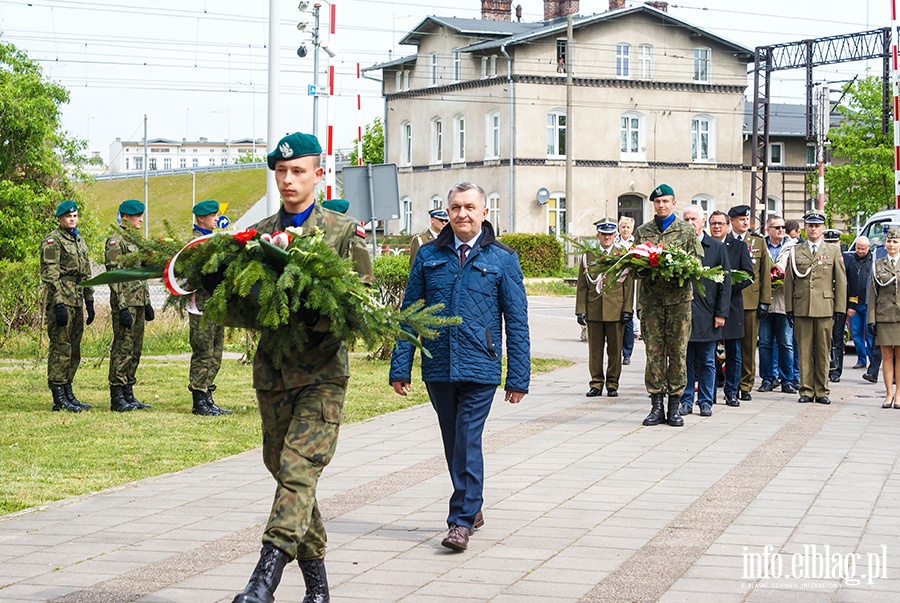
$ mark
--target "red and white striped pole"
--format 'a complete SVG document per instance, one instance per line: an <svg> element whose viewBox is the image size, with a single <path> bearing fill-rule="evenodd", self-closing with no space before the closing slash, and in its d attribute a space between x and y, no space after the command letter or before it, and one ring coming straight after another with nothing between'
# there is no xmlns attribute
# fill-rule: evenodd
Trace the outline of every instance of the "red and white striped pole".
<svg viewBox="0 0 900 603"><path fill-rule="evenodd" d="M334 128L334 103L333 98L335 94L335 69L333 56L336 49L335 42L335 29L336 5L332 2L330 7L329 39L327 52L329 58L328 63L328 91L326 113L326 129L327 127L325 174L325 182L326 188L325 199L335 199L335 162L333 132Z"/></svg>
<svg viewBox="0 0 900 603"><path fill-rule="evenodd" d="M357 90L357 128L358 132L357 141L357 166L363 166L363 153L362 130L361 97L361 74L360 65L357 61L356 66Z"/></svg>
<svg viewBox="0 0 900 603"><path fill-rule="evenodd" d="M898 83L898 36L897 29L898 25L897 16L897 0L891 0L891 38L892 72L893 118L894 148L895 194L895 208L900 209L900 105Z"/></svg>

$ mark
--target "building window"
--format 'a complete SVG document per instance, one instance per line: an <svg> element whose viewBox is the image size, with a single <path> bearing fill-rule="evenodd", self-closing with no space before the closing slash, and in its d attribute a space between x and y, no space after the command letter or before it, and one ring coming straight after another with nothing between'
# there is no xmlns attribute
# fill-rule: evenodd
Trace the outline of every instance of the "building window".
<svg viewBox="0 0 900 603"><path fill-rule="evenodd" d="M713 121L711 117L704 115L693 117L691 124L691 153L692 160L701 162L708 161L714 161L715 155L713 149L714 142L713 127Z"/></svg>
<svg viewBox="0 0 900 603"><path fill-rule="evenodd" d="M783 216L782 209L783 204L781 199L777 197L773 196L767 196L766 209L767 215L771 215L773 214Z"/></svg>
<svg viewBox="0 0 900 603"><path fill-rule="evenodd" d="M493 111L487 114L486 121L486 145L485 158L490 159L500 158L500 116L498 111Z"/></svg>
<svg viewBox="0 0 900 603"><path fill-rule="evenodd" d="M412 231L412 200L408 197L404 197L402 200L403 215L402 219L401 230L406 234L410 234Z"/></svg>
<svg viewBox="0 0 900 603"><path fill-rule="evenodd" d="M125 160L125 171L128 171L129 169L129 158L126 157Z"/></svg>
<svg viewBox="0 0 900 603"><path fill-rule="evenodd" d="M694 48L694 68L693 77L694 81L704 83L709 83L710 79L710 60L711 50L708 48Z"/></svg>
<svg viewBox="0 0 900 603"><path fill-rule="evenodd" d="M438 118L434 118L431 122L431 163L442 163L443 159L442 154L443 133L442 128L442 120Z"/></svg>
<svg viewBox="0 0 900 603"><path fill-rule="evenodd" d="M149 158L148 161L148 169L152 171L156 171L157 169L157 162L156 158Z"/></svg>
<svg viewBox="0 0 900 603"><path fill-rule="evenodd" d="M402 90L409 90L410 86L410 70L404 70L403 73Z"/></svg>
<svg viewBox="0 0 900 603"><path fill-rule="evenodd" d="M784 143L771 143L769 146L769 165L784 165Z"/></svg>
<svg viewBox="0 0 900 603"><path fill-rule="evenodd" d="M430 84L433 86L437 85L438 81L438 57L437 53L431 53L430 58Z"/></svg>
<svg viewBox="0 0 900 603"><path fill-rule="evenodd" d="M442 198L439 196L433 196L430 201L431 205L430 209L441 209L443 206Z"/></svg>
<svg viewBox="0 0 900 603"><path fill-rule="evenodd" d="M568 62L567 41L566 39L558 39L556 42L556 55L557 73L566 73L567 66Z"/></svg>
<svg viewBox="0 0 900 603"><path fill-rule="evenodd" d="M226 157L222 157L221 159L220 157L220 165L226 165L228 160L227 159Z"/></svg>
<svg viewBox="0 0 900 603"><path fill-rule="evenodd" d="M815 166L818 162L817 158L817 154L815 145L807 145L806 150L806 162L808 166Z"/></svg>
<svg viewBox="0 0 900 603"><path fill-rule="evenodd" d="M395 91L399 91L403 88L401 88L402 84L402 71L399 70L395 72Z"/></svg>
<svg viewBox="0 0 900 603"><path fill-rule="evenodd" d="M134 157L134 170L139 171L143 170L143 157Z"/></svg>
<svg viewBox="0 0 900 603"><path fill-rule="evenodd" d="M465 116L455 116L453 123L453 161L460 162L465 161L466 146L465 139Z"/></svg>
<svg viewBox="0 0 900 603"><path fill-rule="evenodd" d="M164 158L163 161L163 169L166 170L171 170L172 168L172 159L170 158Z"/></svg>
<svg viewBox="0 0 900 603"><path fill-rule="evenodd" d="M487 204L489 211L487 219L494 227L495 233L499 233L499 229L498 227L500 219L499 200L499 193L492 193L487 196Z"/></svg>
<svg viewBox="0 0 900 603"><path fill-rule="evenodd" d="M481 78L486 79L488 75L488 57L484 55L481 59Z"/></svg>
<svg viewBox="0 0 900 603"><path fill-rule="evenodd" d="M489 75L492 77L496 77L497 73L497 55L491 55L489 63Z"/></svg>
<svg viewBox="0 0 900 603"><path fill-rule="evenodd" d="M401 125L401 133L402 137L401 148L401 156L400 161L402 165L411 165L411 122L403 122Z"/></svg>
<svg viewBox="0 0 900 603"><path fill-rule="evenodd" d="M566 116L564 111L558 109L550 112L547 116L547 155L553 157L557 157L566 155Z"/></svg>
<svg viewBox="0 0 900 603"><path fill-rule="evenodd" d="M192 158L192 167L196 168L197 167L199 166L199 159L195 157L196 158Z"/></svg>
<svg viewBox="0 0 900 603"><path fill-rule="evenodd" d="M215 158L209 158L209 166L214 166L215 164Z"/></svg>
<svg viewBox="0 0 900 603"><path fill-rule="evenodd" d="M182 168L186 168L187 166L186 158L180 158L179 163L179 167Z"/></svg>
<svg viewBox="0 0 900 603"><path fill-rule="evenodd" d="M653 49L651 45L643 44L639 46L639 56L640 78L644 80L648 80L652 79L652 53Z"/></svg>
<svg viewBox="0 0 900 603"><path fill-rule="evenodd" d="M546 206L548 210L548 234L560 237L567 233L566 222L566 198L564 193L557 193L550 196Z"/></svg>
<svg viewBox="0 0 900 603"><path fill-rule="evenodd" d="M461 54L459 50L454 50L452 55L453 59L453 65L454 81L457 82L461 81Z"/></svg>
<svg viewBox="0 0 900 603"><path fill-rule="evenodd" d="M641 114L629 112L621 116L620 121L620 158L623 160L643 160L644 156L643 129L643 118Z"/></svg>
<svg viewBox="0 0 900 603"><path fill-rule="evenodd" d="M630 67L630 44L617 44L616 49L616 76L620 78L631 78Z"/></svg>
<svg viewBox="0 0 900 603"><path fill-rule="evenodd" d="M697 194L692 199L691 204L699 207L703 210L704 216L709 216L710 213L715 209L713 200L710 196L703 194Z"/></svg>

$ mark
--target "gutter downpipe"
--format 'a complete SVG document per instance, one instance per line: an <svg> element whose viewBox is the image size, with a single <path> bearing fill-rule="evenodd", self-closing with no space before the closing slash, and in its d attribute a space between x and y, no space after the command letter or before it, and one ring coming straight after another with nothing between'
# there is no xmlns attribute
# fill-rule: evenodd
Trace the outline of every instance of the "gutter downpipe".
<svg viewBox="0 0 900 603"><path fill-rule="evenodd" d="M509 88L509 120L510 124L509 129L510 138L509 143L510 152L509 171L509 232L515 232L515 172L514 167L515 145L515 107L514 84L512 77L512 71L511 58L506 49L506 44L502 44L500 47L501 54L507 59L507 80Z"/></svg>

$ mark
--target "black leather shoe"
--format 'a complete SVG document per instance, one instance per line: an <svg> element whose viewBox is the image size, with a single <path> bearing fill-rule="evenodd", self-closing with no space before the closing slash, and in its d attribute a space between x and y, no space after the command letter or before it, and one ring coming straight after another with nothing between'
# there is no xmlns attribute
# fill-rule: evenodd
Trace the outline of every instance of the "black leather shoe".
<svg viewBox="0 0 900 603"><path fill-rule="evenodd" d="M586 394L586 397L597 397L602 395L602 390L592 386Z"/></svg>
<svg viewBox="0 0 900 603"><path fill-rule="evenodd" d="M774 387L774 384L770 382L763 382L757 391L763 393L769 392L773 391Z"/></svg>
<svg viewBox="0 0 900 603"><path fill-rule="evenodd" d="M815 400L816 404L817 403L828 405L831 404L831 400L826 396L822 397L817 397Z"/></svg>
<svg viewBox="0 0 900 603"><path fill-rule="evenodd" d="M692 406L687 404L683 404L679 407L678 411L680 415L683 415L692 414L693 410L692 411Z"/></svg>
<svg viewBox="0 0 900 603"><path fill-rule="evenodd" d="M876 383L877 381L877 376L869 374L870 373L866 373L862 375L862 378L867 381L872 383Z"/></svg>
<svg viewBox="0 0 900 603"><path fill-rule="evenodd" d="M740 407L740 402L734 394L727 394L725 398L726 405L732 407Z"/></svg>
<svg viewBox="0 0 900 603"><path fill-rule="evenodd" d="M615 389L611 389L607 388L607 394L605 394L609 397L618 397L618 391Z"/></svg>
<svg viewBox="0 0 900 603"><path fill-rule="evenodd" d="M745 391L741 390L739 394L739 399L742 401L748 401L752 400L752 396L749 391Z"/></svg>
<svg viewBox="0 0 900 603"><path fill-rule="evenodd" d="M701 404L700 407L700 413L699 413L701 417L707 417L712 415L712 413L711 406L707 404Z"/></svg>
<svg viewBox="0 0 900 603"><path fill-rule="evenodd" d="M664 407L665 394L651 394L651 411L643 421L641 425L648 426L658 425L666 421L666 417Z"/></svg>
<svg viewBox="0 0 900 603"><path fill-rule="evenodd" d="M330 598L325 569L324 559L313 559L311 560L297 560L299 565L305 582L306 590L302 603L330 603Z"/></svg>
<svg viewBox="0 0 900 603"><path fill-rule="evenodd" d="M622 364L625 365L630 365L631 361L631 358L629 357L624 357L622 361Z"/></svg>
<svg viewBox="0 0 900 603"><path fill-rule="evenodd" d="M288 555L270 543L265 543L261 551L260 558L245 589L234 598L232 603L274 603L274 592L280 582L284 567L290 560Z"/></svg>
<svg viewBox="0 0 900 603"><path fill-rule="evenodd" d="M680 403L680 395L678 396L668 396L667 413L667 419L666 421L669 426L680 427L684 426L684 422L678 411Z"/></svg>
<svg viewBox="0 0 900 603"><path fill-rule="evenodd" d="M856 369L865 369L866 367L866 363L864 362L858 362L851 368Z"/></svg>
<svg viewBox="0 0 900 603"><path fill-rule="evenodd" d="M837 383L841 381L840 377L836 375L829 375L828 379L830 382Z"/></svg>
<svg viewBox="0 0 900 603"><path fill-rule="evenodd" d="M813 398L809 396L804 395L799 397L798 402L801 403L809 403L813 402Z"/></svg>
<svg viewBox="0 0 900 603"><path fill-rule="evenodd" d="M786 382L782 384L781 389L782 393L795 394L799 391L790 383Z"/></svg>

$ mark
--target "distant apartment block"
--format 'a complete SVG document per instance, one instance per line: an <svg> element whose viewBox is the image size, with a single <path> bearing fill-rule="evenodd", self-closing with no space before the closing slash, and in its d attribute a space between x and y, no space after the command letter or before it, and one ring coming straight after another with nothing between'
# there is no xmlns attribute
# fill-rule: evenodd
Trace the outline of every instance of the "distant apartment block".
<svg viewBox="0 0 900 603"><path fill-rule="evenodd" d="M241 158L250 155L263 162L267 153L266 140L248 138L235 140L215 141L202 137L197 142L184 139L180 141L159 138L147 140L147 170L152 171L163 171L218 166L237 163ZM142 172L144 168L144 140L124 141L119 137L109 146L109 174Z"/></svg>

